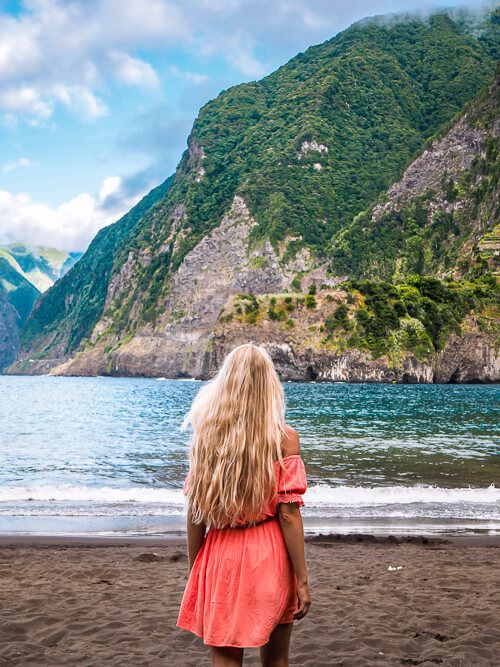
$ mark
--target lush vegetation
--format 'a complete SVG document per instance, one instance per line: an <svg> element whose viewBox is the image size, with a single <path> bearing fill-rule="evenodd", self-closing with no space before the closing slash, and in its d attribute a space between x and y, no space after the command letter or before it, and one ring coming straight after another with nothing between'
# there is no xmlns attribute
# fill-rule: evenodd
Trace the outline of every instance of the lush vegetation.
<svg viewBox="0 0 500 667"><path fill-rule="evenodd" d="M329 249L331 272L341 275L389 280L399 280L412 273L456 277L462 275L479 275L495 269L497 260L487 243L478 245L473 239L479 229L483 234L492 228L498 215L498 196L500 172L500 137L493 129L500 106L500 70L493 83L487 85L474 103L467 108L468 122L488 132L484 149L455 183L443 172L438 194L435 189L409 199L401 206L373 218L372 208L358 215L332 239ZM462 249L470 240L471 249L465 256ZM441 210L437 210L434 202L438 199L443 202ZM448 204L461 204L447 211Z"/></svg>
<svg viewBox="0 0 500 667"><path fill-rule="evenodd" d="M290 257L305 243L317 257L328 256L331 238L385 191L429 139L454 117L492 76L497 55L498 11L487 18L479 28L463 15L436 14L424 21L415 18L389 22L372 20L359 23L323 44L311 48L263 80L237 86L226 91L203 107L195 123L186 150L162 206L164 213L161 229L146 215L116 255L114 270L118 270L130 250L148 248L156 256L172 235L171 213L181 202L185 208L180 230L176 230L175 249L168 259L166 274L154 276L155 267L137 269L136 280L127 298L132 303L145 294L147 303L141 310L121 303L120 312L127 311L127 328L135 325L133 320L152 321L156 315L152 294L160 300L168 285L167 275L178 267L185 255L227 212L235 194L242 194L259 224L253 230L254 241L267 236L275 246L288 235L302 239L291 241ZM316 142L320 149L304 149L306 142Z"/></svg>
<svg viewBox="0 0 500 667"><path fill-rule="evenodd" d="M499 317L500 285L491 275L467 281L444 281L431 277L412 275L396 285L385 281L355 280L345 283L340 291L333 292L322 290L317 294L241 295L235 299L230 310L221 316L222 323L230 322L236 317L247 326L260 325L264 319L277 323L285 333L291 331L295 341L307 340L310 331L318 331L322 334L317 344L327 349L345 350L354 348L367 351L374 359L384 355L397 364L405 353L410 352L422 361L442 349L451 334L461 335L468 315L472 314L480 328L491 333L495 330L494 321ZM321 300L321 307L317 307L316 299Z"/></svg>
<svg viewBox="0 0 500 667"><path fill-rule="evenodd" d="M205 233L208 221L218 221L236 191L242 193L260 224L255 232L277 242L287 234L298 235L320 255L332 235L369 204L395 180L429 137L462 108L491 76L495 62L489 46L484 43L484 35L478 38L466 33L464 24L440 13L426 21L414 20L387 24L374 21L356 25L325 44L310 49L262 81L231 89L203 108L193 128L193 136L207 155L203 163L207 177L190 188L186 203L192 236ZM302 143L312 141L324 146L329 150L301 152Z"/></svg>
<svg viewBox="0 0 500 667"><path fill-rule="evenodd" d="M362 281L350 283L351 289L358 291L361 296L360 304L355 311L355 325L348 341L349 346L369 350L376 357L402 349L411 351L420 359L442 349L451 333L461 334L464 317L472 311L480 313L489 305L499 303L500 289L496 280L489 275L476 280L456 282L452 281L441 281L435 278L415 275L398 284L392 284L381 281ZM345 333L351 333L349 327Z"/></svg>

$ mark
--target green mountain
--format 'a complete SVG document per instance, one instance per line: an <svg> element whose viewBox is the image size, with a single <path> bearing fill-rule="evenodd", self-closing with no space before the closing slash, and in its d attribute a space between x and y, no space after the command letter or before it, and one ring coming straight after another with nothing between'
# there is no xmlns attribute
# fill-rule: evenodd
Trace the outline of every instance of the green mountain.
<svg viewBox="0 0 500 667"><path fill-rule="evenodd" d="M114 226L100 232L78 264L39 300L22 334L22 354L14 369L22 372L106 373L158 375L205 375L215 368L224 349L222 330L228 341L259 336L266 330L279 329L268 345L287 348L288 358L319 353L338 360L347 347L371 355L372 361L391 352L377 347L376 340L388 323L396 331L402 317L424 318L403 304L393 316L386 315L396 298L390 285L372 288L366 283L351 283L343 297L334 293L339 282L365 278L403 283L413 274L481 280L481 286L444 288L444 293L414 281L408 288L425 311L431 300L437 311L427 317L429 327L448 319L419 356L437 353L473 309L487 307L495 287L484 276L492 269L485 234L496 234L492 225L497 143L490 116L496 88L489 87L499 55L499 10L479 20L463 12L433 14L427 19L387 17L364 20L321 45L309 49L266 78L229 89L202 108L188 139L188 147L174 175ZM356 318L351 305L367 312L356 319L356 336L340 326L344 348L332 343L332 335L315 335L290 343L291 328L337 329L326 318ZM450 305L454 317L445 318L439 300L453 300L456 289L460 306ZM434 174L440 171L437 153L446 153L452 155L438 184ZM442 198L471 205L461 219L458 205L441 209ZM461 156L459 121L472 143ZM415 188L415 174L429 173L428 181ZM337 316L327 303L347 306ZM305 310L296 323L288 313ZM472 104L465 120L462 114L466 104ZM331 302L321 295L330 289ZM446 142L438 150L433 140ZM299 296L312 287L318 292Z"/></svg>
<svg viewBox="0 0 500 667"><path fill-rule="evenodd" d="M35 246L30 246L20 243L12 243L12 244L0 246L0 255L5 257L7 255L14 259L17 265L24 276L28 280L41 292L45 291L54 284L54 282L63 276L78 260L82 255L82 253L72 252L68 253L54 248Z"/></svg>
<svg viewBox="0 0 500 667"><path fill-rule="evenodd" d="M39 290L25 277L20 266L10 254L0 249L0 370L15 359L19 343L19 332L29 315L34 303L40 294Z"/></svg>
<svg viewBox="0 0 500 667"><path fill-rule="evenodd" d="M38 296L49 288L71 268L83 254L74 252L68 253L50 247L30 246L20 243L13 243L0 246L0 311L0 370L14 360L18 351L20 330L26 321Z"/></svg>

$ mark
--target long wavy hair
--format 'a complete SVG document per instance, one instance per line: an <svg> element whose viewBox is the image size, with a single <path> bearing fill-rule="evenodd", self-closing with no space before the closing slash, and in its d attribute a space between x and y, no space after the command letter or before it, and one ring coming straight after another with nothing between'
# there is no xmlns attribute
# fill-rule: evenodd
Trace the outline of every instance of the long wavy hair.
<svg viewBox="0 0 500 667"><path fill-rule="evenodd" d="M199 390L182 424L182 430L192 425L193 433L190 449L190 474L187 492L188 505L194 523L205 523L216 528L254 522L272 496L275 485L275 460L283 464L281 442L284 431L284 393L270 356L264 348L250 342L237 347L228 354L216 375Z"/></svg>

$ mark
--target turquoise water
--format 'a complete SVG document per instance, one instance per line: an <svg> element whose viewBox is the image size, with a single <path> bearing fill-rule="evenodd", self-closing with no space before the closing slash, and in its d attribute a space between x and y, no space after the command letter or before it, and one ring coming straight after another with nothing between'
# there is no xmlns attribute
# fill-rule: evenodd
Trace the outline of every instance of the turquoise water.
<svg viewBox="0 0 500 667"><path fill-rule="evenodd" d="M299 431L309 484L304 513L307 530L420 531L500 530L500 387L493 385L417 385L285 383L287 421ZM0 532L49 532L158 534L182 529L184 508L181 487L186 472L189 434L179 432L181 420L202 383L197 381L111 378L68 378L0 376Z"/></svg>

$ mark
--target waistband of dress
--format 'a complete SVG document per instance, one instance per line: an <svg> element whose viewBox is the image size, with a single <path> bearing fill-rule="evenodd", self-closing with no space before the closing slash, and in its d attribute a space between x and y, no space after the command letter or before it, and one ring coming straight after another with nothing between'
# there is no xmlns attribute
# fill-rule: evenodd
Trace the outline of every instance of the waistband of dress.
<svg viewBox="0 0 500 667"><path fill-rule="evenodd" d="M273 515L271 515L259 521L252 523L244 524L240 524L233 526L228 526L224 528L223 529L223 530L228 529L241 529L250 528L258 526L262 524L278 518L277 514Z"/></svg>

